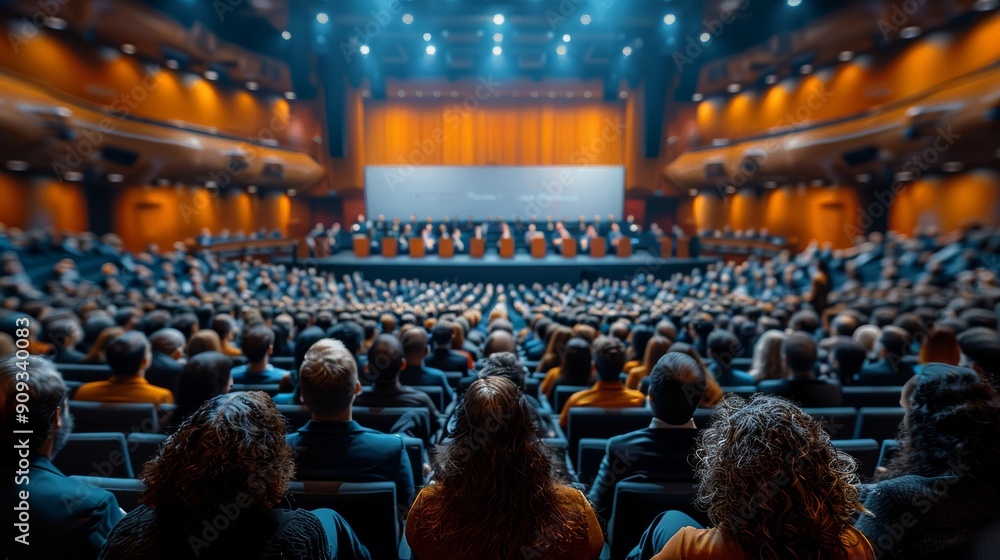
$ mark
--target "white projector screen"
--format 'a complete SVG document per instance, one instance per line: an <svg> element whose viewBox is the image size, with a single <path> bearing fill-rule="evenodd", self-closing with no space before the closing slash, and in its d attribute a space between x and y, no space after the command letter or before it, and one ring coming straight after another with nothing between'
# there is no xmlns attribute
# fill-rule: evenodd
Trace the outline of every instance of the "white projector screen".
<svg viewBox="0 0 1000 560"><path fill-rule="evenodd" d="M541 220L548 216L558 219L565 217L574 220L582 214L591 220L595 214L606 218L610 214L621 217L624 207L625 170L623 166L367 166L365 172L366 214L372 218L383 214L388 220L398 217L405 222L412 213L422 220L429 216L436 220L457 215L463 220L471 216L478 220L499 216L505 219L536 217Z"/></svg>

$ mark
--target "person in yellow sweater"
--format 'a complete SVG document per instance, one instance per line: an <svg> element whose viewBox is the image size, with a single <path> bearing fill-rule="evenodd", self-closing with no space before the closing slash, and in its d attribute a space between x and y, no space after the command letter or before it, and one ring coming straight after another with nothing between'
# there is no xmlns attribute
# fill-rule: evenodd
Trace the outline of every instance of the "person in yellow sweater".
<svg viewBox="0 0 1000 560"><path fill-rule="evenodd" d="M600 336L594 342L593 351L598 378L597 383L590 389L573 394L567 401L560 415L560 427L565 429L568 425L569 410L574 407L623 408L645 406L646 396L639 391L626 388L619 379L620 372L625 360L624 347L620 340L614 337Z"/></svg>
<svg viewBox="0 0 1000 560"><path fill-rule="evenodd" d="M152 361L151 346L145 335L137 331L128 331L110 342L106 349L106 356L112 375L108 380L85 383L75 393L74 400L110 403L149 403L157 405L174 403L171 391L150 384L145 378L145 372Z"/></svg>

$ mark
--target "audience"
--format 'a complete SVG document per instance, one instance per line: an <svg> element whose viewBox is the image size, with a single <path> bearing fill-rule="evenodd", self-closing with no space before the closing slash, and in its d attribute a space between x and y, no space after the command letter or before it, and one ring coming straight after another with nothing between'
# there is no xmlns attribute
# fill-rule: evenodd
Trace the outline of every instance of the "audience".
<svg viewBox="0 0 1000 560"><path fill-rule="evenodd" d="M423 361L428 353L426 332L421 326L409 329L400 336L404 352L404 368L399 374L399 380L403 385L414 386L436 386L442 389L445 408L454 400L454 393L443 371L425 366ZM450 334L450 326L447 330Z"/></svg>
<svg viewBox="0 0 1000 560"><path fill-rule="evenodd" d="M217 352L223 352L223 347L219 336L214 330L199 330L186 339L188 340L185 349L185 355L189 358L194 356L199 353L212 351Z"/></svg>
<svg viewBox="0 0 1000 560"><path fill-rule="evenodd" d="M782 350L785 334L778 330L768 330L761 335L754 348L751 367L749 374L758 382L765 380L783 379L785 375L784 361Z"/></svg>
<svg viewBox="0 0 1000 560"><path fill-rule="evenodd" d="M901 386L915 374L914 370L904 359L910 346L911 340L910 334L903 328L891 325L883 328L879 342L881 347L881 360L866 366L854 378L854 385L871 386Z"/></svg>
<svg viewBox="0 0 1000 560"><path fill-rule="evenodd" d="M645 405L646 396L641 392L626 388L618 377L625 362L624 349L621 341L613 337L601 336L594 341L593 348L594 360L598 378L597 383L590 389L573 394L564 405L560 418L560 428L567 428L570 409L574 407L593 407L610 408L641 407Z"/></svg>
<svg viewBox="0 0 1000 560"><path fill-rule="evenodd" d="M724 387L751 386L755 385L756 381L749 373L734 368L731 363L739 351L739 343L737 337L728 331L717 329L710 334L707 341L708 355L711 361L709 369L719 384Z"/></svg>
<svg viewBox="0 0 1000 560"><path fill-rule="evenodd" d="M370 347L368 358L369 377L374 380L370 391L363 391L357 395L354 402L355 406L376 407L406 407L425 408L428 412L432 428L436 429L440 424L439 410L427 394L411 387L402 385L398 379L404 363L404 354L403 347L395 336L383 334L377 337Z"/></svg>
<svg viewBox="0 0 1000 560"><path fill-rule="evenodd" d="M163 328L153 332L150 336L152 362L146 372L146 377L150 384L173 391L176 389L177 382L184 365L182 361L184 353L185 342L183 334L178 330L171 328Z"/></svg>
<svg viewBox="0 0 1000 560"><path fill-rule="evenodd" d="M647 341L645 346L642 360L640 364L634 367L627 372L626 386L630 389L639 389L642 384L643 379L647 376L658 361L663 356L669 351L672 341L664 336L656 335Z"/></svg>
<svg viewBox="0 0 1000 560"><path fill-rule="evenodd" d="M200 408L204 403L218 395L228 393L233 383L230 373L232 366L232 359L220 352L202 352L185 363L177 380L175 391L175 408L165 429L165 433L173 433L187 417Z"/></svg>
<svg viewBox="0 0 1000 560"><path fill-rule="evenodd" d="M578 337L573 337L567 341L563 365L551 369L545 376L540 385L539 391L547 398L552 399L555 389L558 385L571 386L590 386L594 381L595 370L593 364L590 342Z"/></svg>
<svg viewBox="0 0 1000 560"><path fill-rule="evenodd" d="M431 332L432 352L423 360L426 366L445 372L456 372L467 376L469 369L469 356L453 348L452 343L456 333L461 333L460 326L456 332L457 323L441 322L434 326Z"/></svg>
<svg viewBox="0 0 1000 560"><path fill-rule="evenodd" d="M842 404L843 392L839 383L827 377L818 377L816 373L817 347L815 341L806 333L796 332L787 336L783 342L782 349L787 375L786 379L761 381L758 385L758 392L784 397L805 408L820 407L836 407Z"/></svg>
<svg viewBox="0 0 1000 560"><path fill-rule="evenodd" d="M247 360L246 364L234 367L231 373L235 384L268 385L275 384L279 386L279 391L285 392L292 389L291 374L286 370L274 367L269 361L274 349L275 334L271 328L263 324L260 324L249 328L243 338L243 347L242 354Z"/></svg>
<svg viewBox="0 0 1000 560"><path fill-rule="evenodd" d="M172 391L150 384L145 377L145 373L152 361L150 344L145 335L137 331L129 331L110 342L106 350L107 359L112 375L108 380L86 383L78 388L74 396L74 400L83 401L95 401L109 403L151 403L157 406L174 402Z"/></svg>
<svg viewBox="0 0 1000 560"><path fill-rule="evenodd" d="M90 349L80 362L82 364L101 365L107 363L106 348L109 342L122 334L126 331L119 326L112 326L101 330L91 346Z"/></svg>

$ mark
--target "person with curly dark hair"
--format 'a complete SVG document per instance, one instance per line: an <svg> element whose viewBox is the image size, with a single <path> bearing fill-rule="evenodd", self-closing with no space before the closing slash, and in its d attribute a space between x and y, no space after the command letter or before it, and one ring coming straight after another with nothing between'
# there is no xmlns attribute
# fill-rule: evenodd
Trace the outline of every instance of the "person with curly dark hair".
<svg viewBox="0 0 1000 560"><path fill-rule="evenodd" d="M164 442L153 459L145 464L141 477L146 487L140 506L126 515L110 534L99 558L103 560L134 558L186 559L253 558L368 559L369 554L343 519L332 510L290 510L279 508L295 470L291 449L285 441L285 422L266 392L236 392L214 397L185 419L177 431Z"/></svg>
<svg viewBox="0 0 1000 560"><path fill-rule="evenodd" d="M514 383L502 376L490 376L475 381L459 404L454 440L442 448L437 458L436 481L419 494L411 509L406 522L406 538L416 557L425 560L445 559L506 560L513 558L597 559L603 546L602 531L594 512L580 491L556 482L551 473L551 463L543 443L535 433L530 406Z"/></svg>
<svg viewBox="0 0 1000 560"><path fill-rule="evenodd" d="M629 558L652 558L656 560L702 558L780 560L784 559L815 560L823 559L874 560L875 554L866 537L852 525L852 516L863 509L858 497L855 459L835 448L820 423L785 398L757 394L749 402L731 394L715 407L710 426L702 431L695 458L699 487L695 504L706 512L714 528L703 529L687 515L674 511L664 513L653 523Z"/></svg>
<svg viewBox="0 0 1000 560"><path fill-rule="evenodd" d="M860 517L856 525L872 542L880 558L893 559L959 558L968 555L965 546L990 524L1000 519L1000 486L995 478L1000 462L1000 399L992 385L972 369L938 363L928 365L904 387L902 404L906 413L899 434L899 450L873 484L861 487L865 507L872 514Z"/></svg>

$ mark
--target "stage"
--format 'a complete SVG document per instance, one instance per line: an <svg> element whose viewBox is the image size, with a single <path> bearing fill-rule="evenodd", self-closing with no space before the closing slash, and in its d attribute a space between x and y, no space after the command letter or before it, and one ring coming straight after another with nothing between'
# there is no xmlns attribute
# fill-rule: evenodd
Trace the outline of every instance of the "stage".
<svg viewBox="0 0 1000 560"><path fill-rule="evenodd" d="M687 272L697 267L703 268L715 259L662 258L645 254L635 254L625 259L610 255L599 259L583 255L568 259L558 255L548 255L543 258L533 258L527 254L517 254L512 258L502 259L496 254L488 254L483 258L474 259L467 255L459 255L445 259L432 255L417 259L406 256L387 258L380 256L359 257L347 252L322 259L299 259L299 267L314 267L323 271L334 271L338 276L358 272L369 278L395 279L412 278L427 281L528 283L535 282L576 282L583 278L631 279L634 275L651 273L658 278L666 278L676 272ZM287 258L276 262L290 262Z"/></svg>

